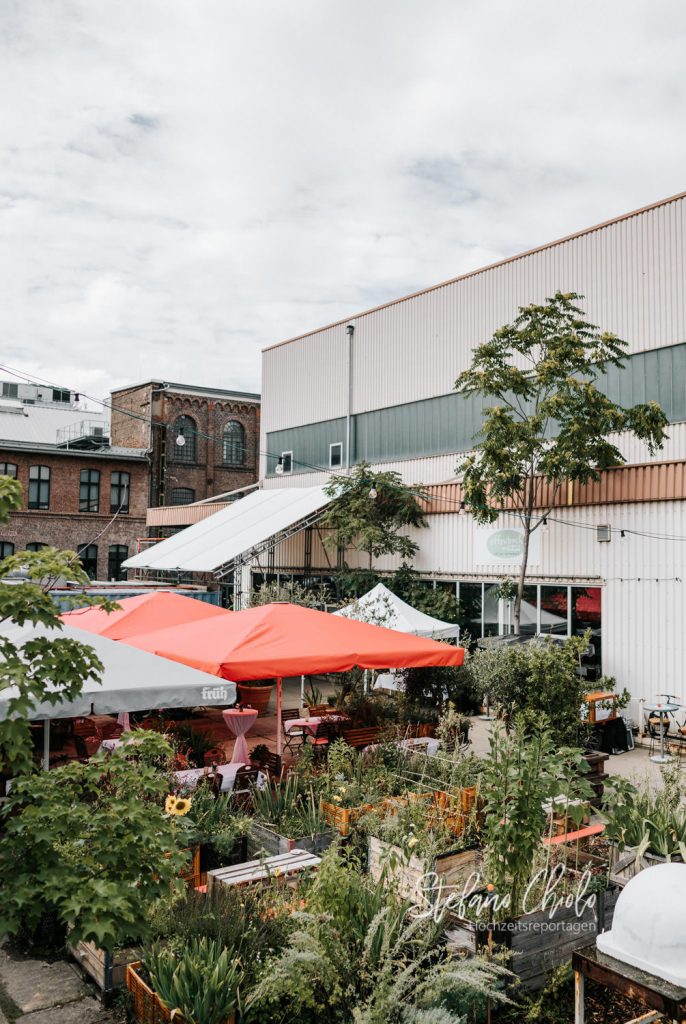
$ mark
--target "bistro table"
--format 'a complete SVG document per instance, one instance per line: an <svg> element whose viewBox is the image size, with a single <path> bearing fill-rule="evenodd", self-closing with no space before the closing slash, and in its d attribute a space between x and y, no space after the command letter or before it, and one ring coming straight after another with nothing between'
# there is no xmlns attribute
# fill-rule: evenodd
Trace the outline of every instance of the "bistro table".
<svg viewBox="0 0 686 1024"><path fill-rule="evenodd" d="M247 743L245 737L254 724L258 716L258 711L249 707L242 709L226 709L221 714L228 729L236 738L231 763L249 763L249 756Z"/></svg>
<svg viewBox="0 0 686 1024"><path fill-rule="evenodd" d="M351 720L349 716L343 713L333 713L320 716L313 716L305 718L292 719L284 720L283 725L284 731L289 733L293 730L301 729L313 736L317 734L317 728L321 722L325 722L335 728L341 729L345 727Z"/></svg>
<svg viewBox="0 0 686 1024"><path fill-rule="evenodd" d="M671 756L666 754L664 750L664 737L665 733L664 724L664 720L668 714L672 714L680 709L681 705L668 701L663 703L649 704L644 704L644 710L650 712L658 714L660 721L660 751L659 755L653 755L650 759L653 763L663 764L671 761Z"/></svg>

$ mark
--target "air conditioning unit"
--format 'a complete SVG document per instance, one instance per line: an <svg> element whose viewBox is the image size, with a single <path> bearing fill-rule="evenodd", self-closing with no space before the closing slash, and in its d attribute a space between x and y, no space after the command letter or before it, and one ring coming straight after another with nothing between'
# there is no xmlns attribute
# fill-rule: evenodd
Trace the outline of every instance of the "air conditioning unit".
<svg viewBox="0 0 686 1024"><path fill-rule="evenodd" d="M597 542L610 542L612 538L611 539L612 530L611 526L606 524L607 525L597 525Z"/></svg>

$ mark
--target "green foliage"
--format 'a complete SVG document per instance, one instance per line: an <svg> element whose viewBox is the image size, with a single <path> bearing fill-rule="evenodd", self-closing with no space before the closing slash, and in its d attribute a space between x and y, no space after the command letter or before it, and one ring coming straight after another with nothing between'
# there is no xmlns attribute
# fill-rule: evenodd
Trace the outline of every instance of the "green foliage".
<svg viewBox="0 0 686 1024"><path fill-rule="evenodd" d="M285 602L315 609L322 609L324 605L332 603L333 598L327 586L321 586L317 589L308 588L295 581L291 581L283 583L272 582L263 584L259 589L250 591L248 607L257 607L272 603Z"/></svg>
<svg viewBox="0 0 686 1024"><path fill-rule="evenodd" d="M37 704L53 705L77 699L86 680L99 678L102 666L91 647L65 637L38 636L22 645L7 637L0 637L0 698L8 701L8 714L0 723L0 771L10 776L30 772L33 768L31 733L28 716ZM35 552L22 552L0 561L0 581L22 570L23 581L0 586L0 622L9 621L19 626L29 624L42 626L49 630L60 630L62 626L58 611L49 593L58 579L65 578L81 583L89 582L75 553L45 548ZM0 476L0 523L6 522L10 513L22 507L22 489L16 480ZM74 594L73 604L100 604L109 610L117 607L114 603Z"/></svg>
<svg viewBox="0 0 686 1024"><path fill-rule="evenodd" d="M155 944L148 952L145 959L145 966L149 972L153 987L166 1007L172 1011L177 1010L185 1024L224 1024L236 1006L238 989L242 976L241 963L220 943L204 937L189 939L180 950Z"/></svg>
<svg viewBox="0 0 686 1024"><path fill-rule="evenodd" d="M620 850L636 850L636 859L639 863L645 852L665 857L668 861L675 857L686 861L686 808L683 802L684 787L680 763L676 761L662 767L662 784L657 791L646 782L638 788L626 780L613 776L605 790L604 811L601 816L606 823L604 838L617 844Z"/></svg>
<svg viewBox="0 0 686 1024"><path fill-rule="evenodd" d="M281 835L291 839L303 838L328 831L328 826L319 809L319 803L312 786L304 783L297 774L292 773L279 783L253 788L254 813L256 821L268 826Z"/></svg>
<svg viewBox="0 0 686 1024"><path fill-rule="evenodd" d="M590 631L582 636L568 638L564 644L545 639L510 645L486 642L486 646L471 657L470 668L476 691L488 699L491 707L508 720L518 711L540 712L548 718L554 739L559 744L575 744L580 741L583 731L580 721L583 700L589 687L578 673L582 655L589 643ZM593 686L610 690L615 680L606 678Z"/></svg>
<svg viewBox="0 0 686 1024"><path fill-rule="evenodd" d="M437 720L450 704L469 714L480 709L480 695L472 671L472 658L466 653L464 665L458 666L440 666L408 669L403 672L404 689L398 699L404 719L413 720L424 720L420 714L421 709L433 709L434 713L433 720Z"/></svg>
<svg viewBox="0 0 686 1024"><path fill-rule="evenodd" d="M62 925L73 924L73 940L85 939L109 951L116 945L148 935L151 906L173 885L188 856L180 851L188 842L182 818L170 818L164 811L164 796L168 792L166 779L142 758L131 758L119 750L108 757L97 756L86 763L75 762L54 770L16 780L4 811L4 831L0 839L0 874L3 879L3 913L0 928L4 934L15 934L22 928L34 929L45 915L53 914ZM150 756L164 757L169 745L157 734L142 735L137 746L145 746Z"/></svg>
<svg viewBox="0 0 686 1024"><path fill-rule="evenodd" d="M485 802L486 864L489 882L493 884L500 900L509 895L509 913L517 913L521 898L530 877L536 851L540 846L546 823L546 815L542 805L546 801L563 795L567 802L566 813L579 824L586 809L585 803L592 795L591 787L581 774L587 768L579 751L572 748L559 748L544 718L537 716L537 727L519 717L510 736L500 729L493 730L490 739L490 756L485 762L481 785L481 795ZM579 804L570 806L568 801L579 800Z"/></svg>
<svg viewBox="0 0 686 1024"><path fill-rule="evenodd" d="M204 755L216 746L216 741L210 733L195 729L189 723L165 723L164 729L172 738L177 749L186 755L190 764L199 767L204 767Z"/></svg>
<svg viewBox="0 0 686 1024"><path fill-rule="evenodd" d="M413 490L404 484L399 474L394 472L373 472L368 463L363 462L354 467L351 475L332 477L325 491L333 500L322 515L322 527L329 532L324 536L324 543L331 548L354 548L368 555L368 571L373 570L373 559L385 555L400 555L403 559L412 558L419 546L402 532L408 527L425 527L427 523ZM376 492L376 498L369 497L373 488Z"/></svg>
<svg viewBox="0 0 686 1024"><path fill-rule="evenodd" d="M627 344L585 320L583 310L574 304L582 296L558 292L543 305L534 304L521 308L515 321L498 329L489 341L475 347L472 364L455 382L455 390L464 395L478 396L489 402L475 448L456 468L463 478L464 498L477 522L494 523L504 503L512 504L524 527L525 545L515 604L515 632L519 633L519 615L527 560L528 538L551 509L557 493L564 482L597 480L601 470L624 463L620 450L608 440L608 435L628 431L647 444L651 453L662 447L668 418L655 401L627 408L612 401L597 386L609 366L623 367ZM549 496L544 503L539 485L541 480L549 484Z"/></svg>
<svg viewBox="0 0 686 1024"><path fill-rule="evenodd" d="M209 786L200 784L192 792L192 809L187 821L188 839L191 844L208 844L221 859L231 856L240 839L248 834L251 820L248 816L232 811L232 794L220 794L216 797Z"/></svg>
<svg viewBox="0 0 686 1024"><path fill-rule="evenodd" d="M407 603L425 613L446 622L457 623L458 619L458 607L454 583L444 587L439 580L436 587L431 585L427 586L426 581L421 579L419 572L404 562L391 578L384 581L390 590Z"/></svg>

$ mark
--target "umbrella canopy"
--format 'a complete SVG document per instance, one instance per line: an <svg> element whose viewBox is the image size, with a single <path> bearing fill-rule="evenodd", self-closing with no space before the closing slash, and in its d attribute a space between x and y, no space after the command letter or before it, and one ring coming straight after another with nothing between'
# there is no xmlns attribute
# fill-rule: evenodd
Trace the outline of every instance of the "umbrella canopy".
<svg viewBox="0 0 686 1024"><path fill-rule="evenodd" d="M439 620L418 610L401 599L380 582L371 590L356 601L334 613L339 616L364 621L376 621L391 629L417 636L436 639L459 636L459 626Z"/></svg>
<svg viewBox="0 0 686 1024"><path fill-rule="evenodd" d="M212 683L206 674L182 664L175 664L124 643L119 643L95 634L88 634L66 626L60 630L49 630L40 625L19 627L10 624L0 626L0 634L19 646L34 637L45 636L49 638L68 637L92 647L104 666L101 682L87 680L80 696L73 701L53 705L47 702L37 705L29 716L33 720L78 717L92 713L101 714L164 708L184 708L204 704L203 693ZM9 700L18 693L13 687L0 691L0 719L5 719ZM221 703L230 704L236 700L235 686L227 681L223 684L226 694Z"/></svg>
<svg viewBox="0 0 686 1024"><path fill-rule="evenodd" d="M287 603L275 603L234 613L222 619L215 618L131 638L128 642L134 646L228 679L244 681L308 674L345 672L353 668L419 667L463 664L464 649Z"/></svg>
<svg viewBox="0 0 686 1024"><path fill-rule="evenodd" d="M89 607L77 609L60 616L66 625L116 640L125 640L129 637L159 629L177 626L182 624L232 614L226 610L200 600L165 591L153 591L145 594L120 600L120 610L109 613L99 607Z"/></svg>

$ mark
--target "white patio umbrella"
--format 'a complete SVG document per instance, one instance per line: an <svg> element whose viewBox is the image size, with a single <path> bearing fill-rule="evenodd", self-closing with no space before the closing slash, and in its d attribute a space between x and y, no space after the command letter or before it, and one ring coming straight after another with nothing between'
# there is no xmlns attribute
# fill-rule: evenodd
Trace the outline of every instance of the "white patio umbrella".
<svg viewBox="0 0 686 1024"><path fill-rule="evenodd" d="M414 635L434 639L442 639L459 636L459 625L447 623L422 612L405 602L380 582L371 590L356 601L333 614L381 625L387 628Z"/></svg>
<svg viewBox="0 0 686 1024"><path fill-rule="evenodd" d="M61 701L54 705L47 702L36 704L29 716L30 720L46 722L44 748L45 757L49 752L49 723L51 719L166 708L186 708L206 703L208 687L215 691L221 686L221 704L234 704L236 697L235 683L215 677L182 664L91 633L65 626L60 630L50 630L40 625L19 626L9 624L0 626L0 634L19 646L36 637L56 638L67 637L92 647L104 667L100 681L87 680L79 697L72 701ZM9 701L18 693L14 687L0 691L0 720L7 717ZM220 695L213 695L215 701Z"/></svg>

